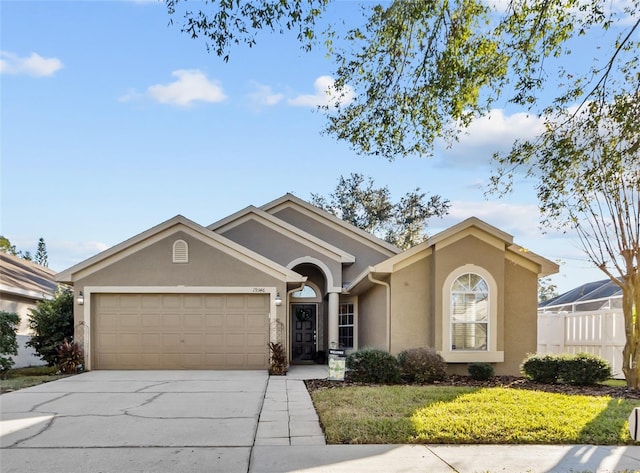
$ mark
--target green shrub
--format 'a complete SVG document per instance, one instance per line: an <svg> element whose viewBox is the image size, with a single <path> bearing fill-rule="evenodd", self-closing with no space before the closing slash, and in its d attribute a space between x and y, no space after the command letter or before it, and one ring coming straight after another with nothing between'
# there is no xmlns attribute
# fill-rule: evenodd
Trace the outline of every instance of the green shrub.
<svg viewBox="0 0 640 473"><path fill-rule="evenodd" d="M56 350L57 356L57 364L60 371L65 374L76 374L79 368L84 362L83 349L75 342L69 342L66 338Z"/></svg>
<svg viewBox="0 0 640 473"><path fill-rule="evenodd" d="M36 308L31 310L29 327L35 332L27 345L33 347L43 360L50 366L58 365L57 356L57 348L63 344L65 339L73 341L74 334L73 313L73 292L67 289L60 289L52 300L38 301Z"/></svg>
<svg viewBox="0 0 640 473"><path fill-rule="evenodd" d="M14 364L14 361L10 355L17 355L18 346L16 334L20 319L17 313L11 312L0 311L0 379L5 379Z"/></svg>
<svg viewBox="0 0 640 473"><path fill-rule="evenodd" d="M605 380L611 377L611 367L607 361L597 356L586 353L577 353L579 354L537 355L529 356L522 365L522 370L526 377L533 381L548 384L561 383L573 385L591 385Z"/></svg>
<svg viewBox="0 0 640 473"><path fill-rule="evenodd" d="M442 357L433 348L425 347L415 348L402 351L398 356L398 360L401 372L407 381L421 383L430 383L443 380L447 378L446 367L446 363Z"/></svg>
<svg viewBox="0 0 640 473"><path fill-rule="evenodd" d="M558 366L559 362L559 356L550 354L542 355L534 355L527 356L521 367L521 370L525 377L535 382L547 384L554 384L558 382L559 372Z"/></svg>
<svg viewBox="0 0 640 473"><path fill-rule="evenodd" d="M470 363L468 366L468 371L469 375L473 380L480 381L485 381L490 379L494 376L495 372L493 367L490 363L477 362L475 363Z"/></svg>
<svg viewBox="0 0 640 473"><path fill-rule="evenodd" d="M579 353L575 355L566 357L561 360L559 367L559 378L563 383L571 385L592 385L606 380L610 378L612 374L609 362L595 355L587 353Z"/></svg>
<svg viewBox="0 0 640 473"><path fill-rule="evenodd" d="M371 348L367 349L366 348L352 353L347 356L346 366L350 371L350 375L354 381L372 383L394 384L401 382L401 378L399 366L397 359L389 353L383 350Z"/></svg>

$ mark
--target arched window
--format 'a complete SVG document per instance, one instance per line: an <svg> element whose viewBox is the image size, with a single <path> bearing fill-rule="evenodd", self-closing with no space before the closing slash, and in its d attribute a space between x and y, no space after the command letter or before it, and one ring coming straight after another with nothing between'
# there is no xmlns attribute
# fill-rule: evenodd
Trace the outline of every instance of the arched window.
<svg viewBox="0 0 640 473"><path fill-rule="evenodd" d="M173 244L173 250L172 248L173 258L173 263L188 263L188 244L183 240L176 240Z"/></svg>
<svg viewBox="0 0 640 473"><path fill-rule="evenodd" d="M487 283L480 275L472 273L465 273L457 278L453 283L451 289L450 321L451 325L451 350L488 350L489 313L490 309L489 302L489 287Z"/></svg>
<svg viewBox="0 0 640 473"><path fill-rule="evenodd" d="M445 280L442 289L442 325L441 354L447 362L457 363L480 362L504 362L504 351L498 351L498 340L502 340L498 323L498 287L495 279L491 273L482 267L470 263L453 270Z"/></svg>
<svg viewBox="0 0 640 473"><path fill-rule="evenodd" d="M317 296L316 291L311 286L307 285L305 285L302 290L298 291L292 293L292 297L295 298L316 298Z"/></svg>

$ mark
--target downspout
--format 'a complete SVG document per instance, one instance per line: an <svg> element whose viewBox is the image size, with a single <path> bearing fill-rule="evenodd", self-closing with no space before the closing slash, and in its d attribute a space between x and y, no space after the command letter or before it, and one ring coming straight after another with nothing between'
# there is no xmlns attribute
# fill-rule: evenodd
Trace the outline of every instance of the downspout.
<svg viewBox="0 0 640 473"><path fill-rule="evenodd" d="M390 284L384 281L380 280L374 279L371 272L368 273L368 278L371 282L376 284L385 286L386 290L387 301L386 308L386 318L387 340L387 350L390 354L391 350L391 299Z"/></svg>

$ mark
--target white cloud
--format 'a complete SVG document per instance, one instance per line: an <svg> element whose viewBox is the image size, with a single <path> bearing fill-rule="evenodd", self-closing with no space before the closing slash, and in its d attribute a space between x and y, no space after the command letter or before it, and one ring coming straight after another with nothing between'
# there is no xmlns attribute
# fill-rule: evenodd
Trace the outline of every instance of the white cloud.
<svg viewBox="0 0 640 473"><path fill-rule="evenodd" d="M0 74L23 74L35 77L42 77L51 76L64 67L62 61L57 58L45 58L36 53L32 53L27 57L21 57L7 51L0 51Z"/></svg>
<svg viewBox="0 0 640 473"><path fill-rule="evenodd" d="M251 84L255 92L248 94L248 97L254 107L259 108L266 106L274 106L281 102L284 98L284 94L280 93L275 93L270 86L261 84L253 81Z"/></svg>
<svg viewBox="0 0 640 473"><path fill-rule="evenodd" d="M341 93L335 90L335 80L329 76L319 76L314 82L315 94L300 95L287 101L288 104L294 106L305 106L309 107L328 106L334 105L337 101L339 105L347 105L353 101L355 97L355 93L352 88L346 85Z"/></svg>
<svg viewBox="0 0 640 473"><path fill-rule="evenodd" d="M177 78L175 81L168 84L159 84L153 85L147 88L146 95L152 99L160 103L182 106L188 106L196 102L218 103L223 101L227 98L223 91L219 81L215 81L209 80L203 72L199 70L177 70L172 72L172 76ZM118 100L125 101L132 100L141 96L135 90L131 90L124 95Z"/></svg>
<svg viewBox="0 0 640 473"><path fill-rule="evenodd" d="M544 122L542 118L526 113L515 113L511 115L506 115L503 109L493 109L485 116L477 119L466 129L460 131L459 140L446 149L444 143L440 142L442 163L452 166L488 165L494 152L505 152L510 149L515 140L533 139L544 131Z"/></svg>
<svg viewBox="0 0 640 473"><path fill-rule="evenodd" d="M500 201L457 201L453 200L448 215L440 219L432 221L432 225L437 224L440 229L445 229L470 217L476 217L510 234L515 235L519 238L532 238L539 237L543 234L539 224L539 211L536 204L519 204ZM438 231L432 228L430 232Z"/></svg>
<svg viewBox="0 0 640 473"><path fill-rule="evenodd" d="M69 268L111 247L103 242L93 241L82 241L54 240L52 241L47 241L47 250L50 268L58 272Z"/></svg>

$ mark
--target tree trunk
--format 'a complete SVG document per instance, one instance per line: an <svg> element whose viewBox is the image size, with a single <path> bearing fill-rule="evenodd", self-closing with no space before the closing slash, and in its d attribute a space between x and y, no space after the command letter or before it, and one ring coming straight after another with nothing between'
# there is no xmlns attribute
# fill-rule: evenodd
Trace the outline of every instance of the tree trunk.
<svg viewBox="0 0 640 473"><path fill-rule="evenodd" d="M623 360L623 364L622 368L628 387L634 389L640 389L640 318L637 313L640 308L640 275L637 273L627 275L623 288L623 295L622 302L625 325L626 342L622 354Z"/></svg>

